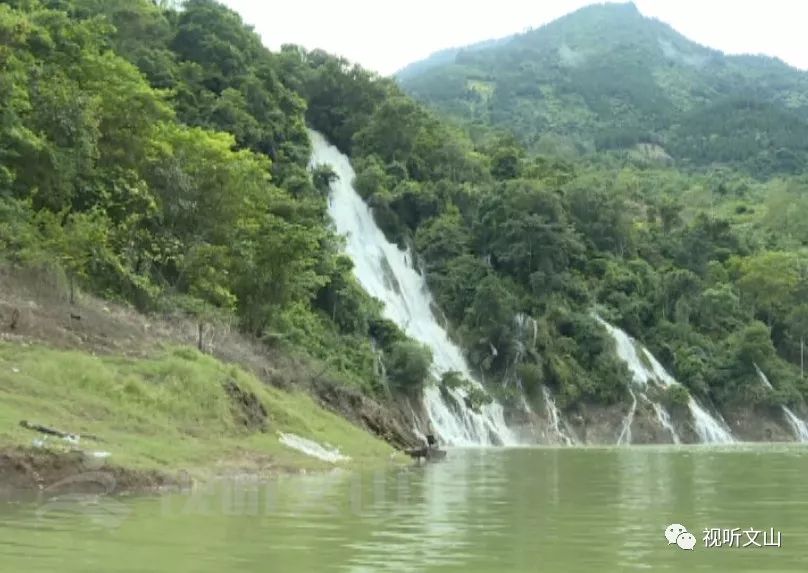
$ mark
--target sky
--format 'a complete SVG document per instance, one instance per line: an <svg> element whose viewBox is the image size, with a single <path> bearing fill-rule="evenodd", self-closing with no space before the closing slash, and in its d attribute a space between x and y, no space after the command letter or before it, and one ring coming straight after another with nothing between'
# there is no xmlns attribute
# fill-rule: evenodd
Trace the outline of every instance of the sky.
<svg viewBox="0 0 808 573"><path fill-rule="evenodd" d="M586 5L597 3L589 0L284 0L271 2L263 0L220 0L235 11L262 36L265 45L274 50L287 43L299 44L309 49L321 48L384 75L390 75L410 63L424 58L436 51L509 35L540 26ZM777 57L795 67L808 70L808 2L801 0L635 0L635 4L644 15L662 20L693 41L732 54L763 54Z"/></svg>

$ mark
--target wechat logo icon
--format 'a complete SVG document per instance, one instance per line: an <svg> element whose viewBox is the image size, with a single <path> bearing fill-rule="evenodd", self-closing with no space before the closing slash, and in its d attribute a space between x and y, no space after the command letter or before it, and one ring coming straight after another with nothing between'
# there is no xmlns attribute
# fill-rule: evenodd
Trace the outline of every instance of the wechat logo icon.
<svg viewBox="0 0 808 573"><path fill-rule="evenodd" d="M680 549L687 550L693 550L696 544L696 540L695 536L688 532L684 526L680 524L670 524L665 530L665 536L669 545L677 545Z"/></svg>

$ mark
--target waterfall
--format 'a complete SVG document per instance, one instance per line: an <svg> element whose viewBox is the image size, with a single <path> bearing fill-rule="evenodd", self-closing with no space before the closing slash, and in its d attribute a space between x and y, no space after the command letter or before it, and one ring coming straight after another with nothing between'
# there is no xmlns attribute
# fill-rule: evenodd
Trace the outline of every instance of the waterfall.
<svg viewBox="0 0 808 573"><path fill-rule="evenodd" d="M346 238L345 252L353 260L355 276L367 293L381 301L385 317L393 321L410 337L428 346L433 354L432 375L438 379L446 372L457 371L474 386L482 387L472 375L460 349L450 339L447 333L433 314L431 297L423 277L409 264L413 257L388 241L376 224L370 210L353 187L354 172L347 157L327 142L320 133L309 131L313 149L311 165L329 164L339 178L331 184L328 211L338 233ZM427 384L423 396L425 408L436 435L448 445L513 445L518 442L505 423L502 405L495 402L481 407L479 414L465 405L466 392L462 388L441 390L434 384Z"/></svg>
<svg viewBox="0 0 808 573"><path fill-rule="evenodd" d="M626 363L632 374L633 381L643 397L651 403L656 414L659 424L670 432L674 442L679 444L679 438L670 422L669 414L663 405L650 399L644 391L650 382L664 388L679 384L648 350L623 331L595 315L596 319L604 326L615 341L618 357ZM712 443L730 443L735 441L726 425L720 417L716 419L691 396L688 403L695 430L701 442ZM627 417L628 426L633 419L636 403ZM628 430L630 439L630 428Z"/></svg>
<svg viewBox="0 0 808 573"><path fill-rule="evenodd" d="M565 445L574 445L575 441L574 438L564 431L561 426L561 416L559 411L550 392L546 386L541 386L545 401L549 427L561 443Z"/></svg>
<svg viewBox="0 0 808 573"><path fill-rule="evenodd" d="M527 334L530 336L530 340L529 344L531 349L535 347L538 335L538 324L535 319L523 313L517 313L514 318L514 324L516 331L517 339L523 344Z"/></svg>
<svg viewBox="0 0 808 573"><path fill-rule="evenodd" d="M808 442L808 424L800 418L789 408L783 405L782 407L785 416L795 435L795 438L800 442Z"/></svg>
<svg viewBox="0 0 808 573"><path fill-rule="evenodd" d="M784 417L791 428L797 441L802 442L808 442L808 424L794 413L791 409L784 405L781 405ZM773 387L764 372L755 364L754 366L761 381L768 389L773 390Z"/></svg>
<svg viewBox="0 0 808 573"><path fill-rule="evenodd" d="M654 410L658 420L661 423L662 427L670 433L675 444L679 444L680 442L679 438L671 422L670 417L666 409L661 404L648 400Z"/></svg>
<svg viewBox="0 0 808 573"><path fill-rule="evenodd" d="M631 443L631 427L637 408L638 402L634 391L629 385L629 392L632 399L632 404L624 420L623 426L617 440L617 445L626 445Z"/></svg>

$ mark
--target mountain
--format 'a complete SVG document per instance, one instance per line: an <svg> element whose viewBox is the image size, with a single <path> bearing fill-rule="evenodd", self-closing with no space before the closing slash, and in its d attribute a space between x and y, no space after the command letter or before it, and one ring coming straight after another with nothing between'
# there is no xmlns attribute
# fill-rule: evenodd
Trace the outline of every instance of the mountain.
<svg viewBox="0 0 808 573"><path fill-rule="evenodd" d="M470 51L481 50L493 47L510 40L510 36L505 38L488 40L475 43L467 46L455 47L441 50L432 54L425 59L409 64L397 72L394 76L400 80L405 80L419 76L420 74L440 65L452 63L461 51L469 52Z"/></svg>
<svg viewBox="0 0 808 573"><path fill-rule="evenodd" d="M491 43L440 53L402 70L397 77L401 86L416 99L460 119L510 130L533 150L587 154L595 151L636 150L692 168L725 163L758 175L802 171L808 164L808 73L793 69L776 59L759 56L728 56L690 41L663 22L643 16L633 4L591 5L535 30Z"/></svg>
<svg viewBox="0 0 808 573"><path fill-rule="evenodd" d="M269 363L266 368L248 357L244 363L274 386L315 392L317 399L399 445L412 444L408 428L425 428L439 399L438 419L479 415L498 401L509 428L554 426L562 414L588 443L627 437L636 404L645 404L610 332L592 312L642 343L683 386L669 385L645 397L693 421L690 398L723 414L733 428L783 419L782 405L803 418L808 414L808 383L800 369L808 327L808 178L803 174L758 181L739 170L688 172L677 167L636 167L611 160L622 148L576 162L527 152L512 138L476 138L404 94L396 83L322 51L288 45L272 53L238 15L213 0L186 0L179 10L145 0L17 0L0 4L0 273L16 273L24 280L20 302L11 304L0 282L0 337L14 341L40 331L27 301L33 284L58 301L57 334L85 347L102 302L87 304L89 294L124 302L152 317L188 317L183 339L228 358L250 356L218 334L237 330ZM647 129L658 139L640 139L652 153L673 153L682 118L700 105L709 128L711 103L670 87L718 81L699 70L725 60L625 7L593 8L540 31L455 56L453 61L502 58L488 73L492 101L519 104L490 106L487 115L533 112L556 132L522 121L517 124L586 153L608 127ZM744 73L730 82L761 90L761 118L783 115L784 132L801 134L798 83L774 90L775 78L803 78L782 65L752 58L726 60ZM215 414L226 413L225 397L255 412L256 399L231 387L229 374L182 387L191 409L217 395ZM367 205L385 239L339 225L333 209L349 207L370 228ZM643 31L690 63L658 68ZM556 69L518 51L542 55L541 42L561 45L566 67ZM638 410L635 441L672 439L670 432L648 432ZM509 53L546 80L517 82L519 65L505 65ZM749 113L727 126L772 137L779 133L748 121ZM144 381L115 399L125 401L151 395L155 381ZM761 428L736 434L745 439L770 439L779 434ZM446 333L464 355L447 357ZM486 389L466 379L462 358ZM394 292L402 311L386 312ZM800 137L788 149L801 161ZM267 416L288 415L266 403ZM338 199L335 185L353 187ZM528 97L536 85L549 95ZM601 72L588 58L613 67ZM379 248L398 259L378 259ZM456 64L438 64L422 76Z"/></svg>

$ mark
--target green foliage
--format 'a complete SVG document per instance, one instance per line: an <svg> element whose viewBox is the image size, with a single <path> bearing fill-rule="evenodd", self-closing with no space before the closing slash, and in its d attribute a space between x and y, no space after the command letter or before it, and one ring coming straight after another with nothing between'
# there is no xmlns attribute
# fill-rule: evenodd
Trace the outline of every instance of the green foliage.
<svg viewBox="0 0 808 573"><path fill-rule="evenodd" d="M399 81L408 93L442 112L474 126L487 125L508 130L533 151L594 157L599 160L645 165L666 165L673 162L701 168L719 164L729 165L761 178L776 173L801 173L808 163L808 123L806 119L808 80L804 74L770 58L727 56L691 42L663 23L643 16L632 4L589 6L540 28L494 42L437 54L400 72ZM514 176L512 156L503 150L494 154L493 168L499 177Z"/></svg>
<svg viewBox="0 0 808 573"><path fill-rule="evenodd" d="M687 388L681 385L671 385L666 388L662 400L665 405L673 409L687 407L690 398L690 394Z"/></svg>
<svg viewBox="0 0 808 573"><path fill-rule="evenodd" d="M449 389L455 389L460 388L465 386L467 382L459 372L455 371L446 371L442 376L440 381L440 385Z"/></svg>
<svg viewBox="0 0 808 573"><path fill-rule="evenodd" d="M478 385L472 383L458 372L454 371L449 371L442 375L439 385L442 392L446 392L449 390L462 389L464 394L464 405L468 408L480 414L482 407L492 403L494 399L491 395Z"/></svg>
<svg viewBox="0 0 808 573"><path fill-rule="evenodd" d="M466 405L473 411L479 413L483 407L492 403L494 398L479 386L471 386L468 390L465 399Z"/></svg>
<svg viewBox="0 0 808 573"><path fill-rule="evenodd" d="M101 436L114 446L115 463L124 467L161 470L173 473L179 469L220 462L248 452L273 458L288 467L320 469L325 465L279 444L277 432L289 432L323 443L339 444L342 451L357 461L386 460L392 451L388 446L351 423L324 409L305 393L286 392L263 383L250 373L201 354L190 348L169 348L150 358L96 357L84 352L71 352L32 346L0 344L0 423L5 429L0 439L1 446L30 446L31 433L19 427L19 420L29 418L32 411L40 412L54 426ZM245 393L251 393L267 414L266 427L247 428L227 389L228 384L235 384Z"/></svg>
<svg viewBox="0 0 808 573"><path fill-rule="evenodd" d="M235 315L244 329L271 344L285 344L311 354L369 393L382 390L375 362L380 353L394 388L416 393L428 378L431 356L381 316L381 305L362 292L328 222L326 198L335 173L323 165L309 170L308 123L350 156L357 174L355 184L389 239L409 248L432 289L437 311L495 395L517 377L530 395L550 385L563 408L581 401L625 401L629 374L590 312L593 304L650 348L692 394L717 400L799 400L796 367L808 328L808 255L806 179L798 174L806 162L805 81L788 70L707 52L626 6L596 6L507 42L456 53L437 67L408 76L405 87L444 111L476 122L461 129L409 98L395 83L322 52L287 46L272 54L236 14L212 0L188 0L180 11L144 0L62 0L0 3L0 254L12 263L58 262L76 284L149 310L176 304L202 318ZM760 390L755 363L777 380L775 393ZM516 317L535 316L537 328L516 327ZM469 399L482 406L484 393Z"/></svg>
<svg viewBox="0 0 808 573"><path fill-rule="evenodd" d="M282 83L283 58L268 51L235 13L210 0L188 0L179 11L144 0L68 0L64 2L17 2L0 4L0 244L5 259L22 264L56 261L68 274L72 297L75 285L128 300L145 310L176 306L205 320L235 314L249 333L288 340L323 359L358 384L374 390L373 353L369 340L370 322L379 316L379 307L370 303L350 275L350 268L336 260L337 242L327 224L324 187L334 175L325 168L306 173L311 148L306 134L304 97ZM300 314L289 320L292 308Z"/></svg>
<svg viewBox="0 0 808 573"><path fill-rule="evenodd" d="M643 58L613 77L587 66L570 71L567 91L585 85L585 106L597 111L585 121L569 113L577 104L547 84L524 81L516 87L502 82L521 82L516 73L503 80L494 67L461 94L447 90L441 96L448 105L463 106L465 97L502 115L479 114L474 143L407 98L390 83L324 54L287 47L282 53L289 85L315 97L317 109L308 120L351 156L357 172L355 187L372 207L378 224L391 240L414 248L437 304L474 367L493 385L517 375L530 393L550 384L565 407L581 400L611 402L625 399L629 373L614 355L608 339L588 316L593 301L608 307L622 326L652 347L663 363L695 393L721 399L726 367L724 352L730 338L756 316L765 320L768 307L755 304L754 262L764 245L786 245L774 231L767 238L762 218L749 207L772 189L785 189L781 182L758 183L728 170L688 175L653 157L668 120L655 120L672 90L658 90L644 69L653 63ZM529 155L513 137L485 129L484 124L514 126L508 113L516 106L550 106L530 129L553 130L576 143L578 154L596 147L583 134L584 130L605 146L645 144L649 159L638 169L603 153L592 163ZM794 358L796 336L781 306L772 320L773 361ZM541 317L541 335L527 344L515 335L514 320L519 312ZM465 73L490 57L483 51L458 55ZM635 32L649 24L630 10L616 8L618 22L628 17ZM590 21L575 28L575 42L586 42ZM594 21L608 20L611 8L592 9ZM625 133L608 135L607 124L620 121ZM788 283L789 298L805 287L802 280ZM551 58L525 36L522 46ZM619 104L620 113L602 100L606 92ZM534 73L540 69L521 58L514 59ZM529 147L542 148L543 142L526 137ZM325 85L335 94L352 94L341 100L326 92ZM420 80L413 75L404 85L409 89ZM568 63L580 56L571 45ZM621 46L612 56L626 56ZM789 198L800 191L791 185ZM507 43L491 49L507 51ZM793 252L792 243L780 251Z"/></svg>
<svg viewBox="0 0 808 573"><path fill-rule="evenodd" d="M414 395L420 392L428 377L432 360L432 355L428 348L414 341L404 340L393 344L385 359L387 374L390 380L397 388Z"/></svg>
<svg viewBox="0 0 808 573"><path fill-rule="evenodd" d="M314 185L320 193L327 195L329 192L331 183L337 180L338 177L331 167L327 165L319 165L312 169L312 177Z"/></svg>
<svg viewBox="0 0 808 573"><path fill-rule="evenodd" d="M523 390L530 396L536 396L540 391L541 385L544 380L544 373L539 365L532 363L522 363L517 368L517 375L521 381Z"/></svg>
<svg viewBox="0 0 808 573"><path fill-rule="evenodd" d="M790 306L791 301L795 301L795 296L802 277L807 273L806 261L796 253L784 252L762 252L740 262L738 270L739 274L738 285L743 296L747 296L754 310L768 317L770 325L774 317L784 315Z"/></svg>

